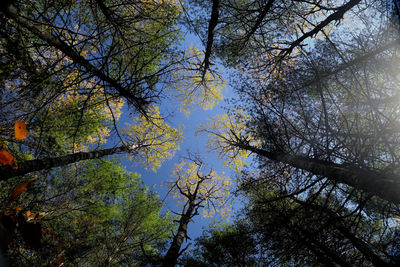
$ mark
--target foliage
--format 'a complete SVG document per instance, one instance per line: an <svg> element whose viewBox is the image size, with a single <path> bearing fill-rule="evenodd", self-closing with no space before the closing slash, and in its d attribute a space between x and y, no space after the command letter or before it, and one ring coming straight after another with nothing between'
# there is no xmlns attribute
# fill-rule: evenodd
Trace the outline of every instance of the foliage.
<svg viewBox="0 0 400 267"><path fill-rule="evenodd" d="M159 108L156 106L150 106L147 117L143 116L132 118L135 124L131 125L129 123L127 128L123 130L123 133L126 137L129 143L133 144L132 149L136 146L140 146L139 152L131 155L131 160L134 161L141 160L146 168L150 168L154 171L161 166L162 161L173 157L176 150L179 150L180 144L182 140L182 134L180 130L172 128L166 123L164 121L160 114Z"/></svg>
<svg viewBox="0 0 400 267"><path fill-rule="evenodd" d="M201 172L202 165L195 161L187 162L183 160L176 165L171 175L177 179L170 182L170 190L173 198L177 199L177 204L179 207L183 207L187 205L187 201L193 201L198 206L203 207L202 213L203 217L209 218L217 214L222 217L228 217L230 212L231 206L228 200L232 183L229 178L222 175L218 175L215 171L211 170L206 176Z"/></svg>
<svg viewBox="0 0 400 267"><path fill-rule="evenodd" d="M208 230L204 230L202 235L195 240L196 248L191 253L191 254L182 259L182 264L185 266L255 266L256 262L260 264L257 254L256 243L254 237L248 231L248 226L240 224L234 225L223 224L219 226L213 226Z"/></svg>
<svg viewBox="0 0 400 267"><path fill-rule="evenodd" d="M171 76L175 77L175 81L173 88L175 92L171 92L180 105L179 106L180 111L187 115L190 113L190 109L194 106L200 106L205 110L212 109L219 101L223 99L222 93L222 89L225 85L225 83L220 76L221 74L216 71L212 73L208 72L203 76L200 71L204 56L198 48L191 46L185 52L185 57L188 59L184 66L173 72Z"/></svg>
<svg viewBox="0 0 400 267"><path fill-rule="evenodd" d="M233 169L239 173L245 165L246 166L245 160L249 157L249 153L244 150L240 149L233 145L236 142L243 142L247 144L256 145L256 140L249 135L246 126L250 118L249 116L244 113L243 109L232 110L229 114L218 115L210 119L207 124L202 124L199 128L199 132L204 132L208 134L208 138L207 145L209 149L219 151L220 158L224 159L223 164Z"/></svg>
<svg viewBox="0 0 400 267"><path fill-rule="evenodd" d="M272 265L313 265L318 266L328 261L338 264L342 264L369 266L380 266L395 261L396 248L389 245L398 237L398 229L383 225L381 217L371 216L356 212L359 207L350 207L339 206L341 201L333 195L315 196L303 200L278 191L273 191L264 184L259 184L246 190L251 200L249 205L246 209L246 216L250 222L253 233L257 235L259 244L264 253L264 257L270 261Z"/></svg>
<svg viewBox="0 0 400 267"><path fill-rule="evenodd" d="M9 251L9 258L23 265L30 263L37 266L54 262L61 258L66 264L73 265L136 264L157 253L159 246L168 239L168 230L171 226L171 218L167 215L161 215L160 211L162 207L161 202L156 194L150 191L139 179L137 174L128 172L118 166L119 162L107 161L91 161L72 168L65 168L53 171L45 182L42 177L34 184L34 188L28 191L18 205L29 212L27 216L32 218L31 212L43 214L40 221L43 228L42 245L37 251L20 247L15 247ZM20 242L18 238L13 242Z"/></svg>
<svg viewBox="0 0 400 267"><path fill-rule="evenodd" d="M204 217L229 217L231 207L232 181L214 170L204 171L206 164L197 159L176 164L169 190L181 209L168 251L163 257L169 229L174 229L170 216L161 214L162 204L155 193L145 187L137 174L124 170L119 159L99 159L113 153L127 153L131 162L156 171L162 163L173 158L183 139L182 127L174 128L166 122L162 107L167 103L188 116L192 108L212 109L221 99L225 84L218 63L228 66L231 82L238 96L226 114L217 115L201 126L199 131L209 135L208 148L218 152L225 165L235 171L248 203L235 224L212 228L197 240L196 256L186 257L186 264L193 266L240 266L262 264L282 266L305 265L378 266L396 264L398 250L399 184L398 86L398 25L394 25L394 15L399 14L397 1L291 1L213 0L208 1L142 0L138 1L108 0L30 1L5 1L0 10L0 165L3 175L0 180L0 230L1 248L15 265L128 266L162 263L172 267L185 249L181 250L189 224L202 208ZM193 45L184 49L182 20L203 40L205 52ZM131 123L124 128L118 122L128 117L130 111ZM248 164L255 158L258 164Z"/></svg>

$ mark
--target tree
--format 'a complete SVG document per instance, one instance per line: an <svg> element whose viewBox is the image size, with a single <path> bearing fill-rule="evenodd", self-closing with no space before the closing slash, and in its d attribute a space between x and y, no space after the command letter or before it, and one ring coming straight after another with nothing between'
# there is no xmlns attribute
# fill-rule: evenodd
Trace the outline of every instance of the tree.
<svg viewBox="0 0 400 267"><path fill-rule="evenodd" d="M60 156L77 156L76 151L87 152L100 151L104 143L118 147L119 152L126 151L140 142L147 142L139 154L131 155L133 160L146 158L152 169L158 168L164 158L172 157L174 150L179 148L180 133L162 122L163 116L154 103L164 97L179 102L180 110L186 113L195 105L200 105L206 110L222 99L221 90L223 83L219 76L208 73L202 79L199 71L202 55L198 50L180 51L176 47L181 38L175 24L181 12L180 6L173 2L144 1L135 3L100 1L85 1L57 3L43 0L30 2L6 1L1 6L2 25L0 46L4 63L1 80L6 97L0 99L2 107L1 144L5 144L19 162L37 159L61 159ZM141 114L132 116L133 122L146 124L145 131L136 125L129 129L121 129L118 122L125 102ZM23 143L9 138L11 125L16 121L25 121L31 134ZM148 146L156 138L160 138L157 148ZM186 90L189 85L193 90Z"/></svg>
<svg viewBox="0 0 400 267"><path fill-rule="evenodd" d="M341 266L361 265L366 266L394 266L397 247L395 241L398 235L398 229L382 225L382 217L374 215L370 212L362 213L358 211L364 209L365 202L355 207L346 207L341 200L333 195L320 195L316 194L303 200L299 197L291 195L281 191L272 191L268 184L258 183L257 186L251 185L245 189L247 196L251 199L245 215L250 222L253 234L259 237L259 243L267 259L276 264L297 264L317 265L329 263L334 263Z"/></svg>
<svg viewBox="0 0 400 267"><path fill-rule="evenodd" d="M178 226L177 232L174 235L168 250L162 262L163 266L175 266L178 258L187 248L181 250L183 240L188 238L187 229L189 223L193 217L199 214L199 210L203 208L203 216L208 217L213 216L216 212L223 216L229 216L230 205L227 198L229 194L229 188L230 183L229 178L218 175L215 171L211 170L207 175L203 175L201 171L203 164L202 160L196 159L188 163L184 160L180 163L176 165L172 175L177 179L170 184L170 191L177 200L179 206L183 206L182 211L179 215Z"/></svg>
<svg viewBox="0 0 400 267"><path fill-rule="evenodd" d="M399 188L397 173L398 157L396 153L398 137L396 133L392 131L397 119L397 107L386 102L390 97L396 95L397 79L390 70L396 60L398 47L393 39L378 40L376 47L370 43L370 37L364 39L360 37L338 44L328 37L326 42L320 42L310 54L305 52L297 59L295 64L284 72L284 76L266 76L263 80L258 77L253 79L251 75L244 75L242 80L237 82L237 90L249 101L231 113L231 117L219 117L203 129L214 137L212 144L232 159L237 159L241 150L258 156L261 167L276 162L306 171L318 177L323 177L335 182L345 184L380 197L395 204L399 204L398 193ZM393 38L390 31L385 33L389 38ZM348 57L355 57L349 62ZM303 82L298 82L303 77Z"/></svg>
<svg viewBox="0 0 400 267"><path fill-rule="evenodd" d="M169 44L169 40L177 37L173 29L169 28L178 15L175 5L169 4L162 6L164 12L157 11L159 4L152 4L138 3L139 12L131 16L128 11L134 11L134 5L127 5L122 2L116 5L114 9L108 7L109 3L97 0L90 9L84 7L78 11L73 9L81 7L85 2L55 4L43 2L35 6L44 9L46 4L50 6L37 16L34 12L30 13L33 3L26 3L22 5L15 1L6 1L2 6L1 10L3 15L17 25L27 30L35 37L64 54L77 68L98 79L124 97L141 113L145 115L145 107L154 94L150 91L154 91L154 79L164 72L158 73L157 69L152 66L160 65L160 50L164 53ZM148 14L155 19L162 14L166 26L162 26L154 20L141 28L139 18ZM57 9L71 10L76 17L70 17L72 24L61 14L57 14ZM103 43L102 49L89 50L90 54L86 57L82 50L88 47L96 47L93 42ZM144 41L136 35L139 31L144 38L147 49L137 50L134 45ZM70 42L67 37L78 36L79 42ZM140 57L142 59L132 64L133 57ZM154 38L154 25L160 34ZM152 37L155 42L147 42L146 38ZM133 55L127 58L128 51ZM143 59L147 65L140 64ZM106 22L110 26L102 26ZM149 55L152 51L156 51L153 55ZM95 20L87 20L91 17Z"/></svg>
<svg viewBox="0 0 400 267"><path fill-rule="evenodd" d="M195 240L195 249L187 256L183 260L183 266L252 266L257 264L255 263L261 264L257 254L256 242L253 236L248 230L249 229L248 225L242 224L240 222L234 225L223 224L223 225L211 227L209 230L205 230L201 236Z"/></svg>
<svg viewBox="0 0 400 267"><path fill-rule="evenodd" d="M22 242L18 236L14 240L8 252L10 261L23 265L30 264L34 265L58 263L66 263L76 265L106 265L123 264L130 265L148 261L155 255L162 244L167 241L168 231L172 225L171 216L161 214L162 205L156 194L150 191L140 180L138 174L128 172L118 166L120 162L115 159L111 161L98 160L85 162L66 168L55 170L46 176L40 176L33 186L16 201L23 212L27 214L28 219L40 224L43 230L40 247L36 249L22 247ZM44 217L39 218L34 214L40 214Z"/></svg>
<svg viewBox="0 0 400 267"><path fill-rule="evenodd" d="M226 162L240 170L246 157L256 160L242 172L241 178L252 191L249 198L255 200L248 213L256 234L260 236L266 259L277 265L319 265L327 262L343 266L363 265L388 266L396 264L398 232L389 227L399 214L398 135L395 129L398 122L398 110L396 102L398 94L398 77L392 71L398 68L398 25L394 25L385 12L391 13L390 9L379 8L373 3L361 3L355 8L366 7L359 15L347 10L343 20L332 29L318 28L326 19L311 25L320 35L303 47L295 41L279 43L280 37L268 39L266 32L256 51L251 57L242 59L232 83L240 96L228 114L218 116L202 127L202 131L208 133L210 138L209 144L212 149L217 149ZM357 18L382 14L369 21L360 19L360 28L349 31L346 16ZM297 36L307 36L308 30ZM299 5L312 3L297 1ZM269 51L264 44L271 45ZM297 48L291 50L293 43Z"/></svg>

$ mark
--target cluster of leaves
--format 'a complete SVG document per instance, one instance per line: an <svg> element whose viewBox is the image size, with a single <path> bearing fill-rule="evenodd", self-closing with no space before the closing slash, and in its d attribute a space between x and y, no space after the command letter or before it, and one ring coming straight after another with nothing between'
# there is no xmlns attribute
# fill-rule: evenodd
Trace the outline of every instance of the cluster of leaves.
<svg viewBox="0 0 400 267"><path fill-rule="evenodd" d="M170 182L170 191L173 198L177 199L177 203L178 207L186 207L188 202L193 201L196 206L202 207L202 215L206 218L210 218L217 214L222 218L226 218L230 216L231 204L229 201L229 196L232 183L229 177L224 176L224 174L218 175L216 171L212 170L206 175L201 172L202 164L197 161L192 161L188 162L183 159L181 162L175 165L172 175L175 179Z"/></svg>
<svg viewBox="0 0 400 267"><path fill-rule="evenodd" d="M149 168L154 171L161 166L161 162L167 159L171 159L174 155L175 151L180 149L179 148L183 137L180 129L171 128L164 120L161 116L158 106L151 106L148 110L147 119L144 115L133 119L134 124L127 124L128 127L122 130L123 135L125 136L129 143L134 144L132 149L136 146L140 146L139 152L131 155L131 161L142 161L145 168Z"/></svg>
<svg viewBox="0 0 400 267"><path fill-rule="evenodd" d="M222 224L212 226L210 229L203 231L203 234L195 240L196 247L185 255L179 262L184 266L255 266L261 263L258 258L258 252L256 242L247 225L240 224L236 225Z"/></svg>

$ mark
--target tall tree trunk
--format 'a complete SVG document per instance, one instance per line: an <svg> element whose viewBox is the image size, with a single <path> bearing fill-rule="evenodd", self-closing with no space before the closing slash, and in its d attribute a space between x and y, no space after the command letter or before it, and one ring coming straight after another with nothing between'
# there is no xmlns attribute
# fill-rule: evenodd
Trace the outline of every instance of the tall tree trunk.
<svg viewBox="0 0 400 267"><path fill-rule="evenodd" d="M195 210L195 206L193 202L189 200L189 205L187 210L186 211L181 217L179 221L179 225L178 230L174 237L168 250L163 260L162 266L167 267L171 267L175 266L180 255L180 250L185 237L187 236L187 228L188 224L193 216L194 216Z"/></svg>
<svg viewBox="0 0 400 267"><path fill-rule="evenodd" d="M257 17L257 18L254 24L250 30L245 36L243 41L243 45L247 45L246 44L250 38L256 31L261 25L264 19L268 13L271 9L275 1L276 0L269 0L263 8Z"/></svg>
<svg viewBox="0 0 400 267"><path fill-rule="evenodd" d="M45 170L66 165L84 160L101 158L105 156L128 151L129 149L123 145L119 147L92 151L90 152L80 152L69 154L63 156L57 157L40 159L30 160L18 163L18 169L14 169L8 165L4 165L0 166L0 180L6 180L13 177L37 171Z"/></svg>
<svg viewBox="0 0 400 267"><path fill-rule="evenodd" d="M212 52L212 47L214 40L214 30L218 23L219 10L220 6L220 0L213 0L211 15L209 22L208 29L208 34L206 48L203 62L202 63L204 66L203 70L202 79L204 80L205 76L210 64L210 59Z"/></svg>
<svg viewBox="0 0 400 267"><path fill-rule="evenodd" d="M280 152L272 152L261 149L242 143L237 143L236 146L243 149L250 151L260 156L268 158L274 161L284 163L296 168L302 169L316 175L320 175L336 182L345 184L372 194L395 204L400 204L400 177L392 176L380 173L370 170L366 170L350 164L338 164L299 155Z"/></svg>

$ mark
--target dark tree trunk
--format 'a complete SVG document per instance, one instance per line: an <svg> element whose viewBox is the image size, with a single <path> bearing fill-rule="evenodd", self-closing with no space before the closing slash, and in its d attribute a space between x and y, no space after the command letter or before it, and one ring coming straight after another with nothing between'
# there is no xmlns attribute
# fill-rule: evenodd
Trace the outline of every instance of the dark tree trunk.
<svg viewBox="0 0 400 267"><path fill-rule="evenodd" d="M93 151L89 152L81 152L69 154L63 156L50 158L39 159L26 161L18 163L18 169L14 170L11 166L5 165L0 166L0 180L6 180L12 177L23 175L36 171L47 170L56 167L64 166L66 165L84 160L101 158L105 156L128 151L129 149L123 145L119 147L106 149Z"/></svg>
<svg viewBox="0 0 400 267"><path fill-rule="evenodd" d="M293 227L292 227L288 229L292 231L295 230L300 234L301 238L306 246L319 258L323 255L327 257L333 262L338 264L339 266L344 267L349 267L353 266L348 263L339 255L334 251L333 251L323 243L319 241L315 238L313 237L313 233L308 232L298 226L297 229L293 229Z"/></svg>
<svg viewBox="0 0 400 267"><path fill-rule="evenodd" d="M244 38L243 45L247 45L246 44L250 38L256 31L261 25L264 19L268 13L271 9L273 5L275 0L269 0L265 6L258 15L256 20L250 31L248 32Z"/></svg>
<svg viewBox="0 0 400 267"><path fill-rule="evenodd" d="M182 216L179 221L179 225L178 230L173 239L169 249L168 250L164 258L162 266L167 267L171 267L175 266L180 255L180 250L185 237L187 236L187 227L189 222L196 212L194 203L191 200L188 207L186 211Z"/></svg>
<svg viewBox="0 0 400 267"><path fill-rule="evenodd" d="M205 77L205 75L209 67L210 63L210 59L212 52L212 47L214 39L214 30L218 23L219 12L220 2L219 0L213 0L212 10L210 19L208 27L208 34L206 47L204 59L203 64L204 64L203 73L203 80Z"/></svg>
<svg viewBox="0 0 400 267"><path fill-rule="evenodd" d="M359 167L349 164L338 164L299 155L295 155L282 152L271 152L248 145L238 143L236 146L272 160L278 162L284 163L296 168L302 169L316 175L320 175L332 181L345 184L372 194L395 204L400 204L400 177L397 177L379 173L371 170L360 169Z"/></svg>

